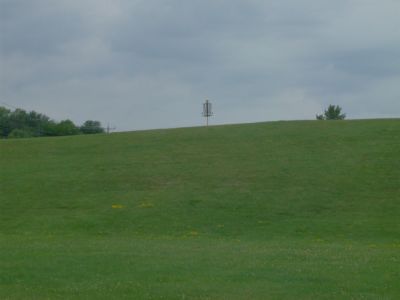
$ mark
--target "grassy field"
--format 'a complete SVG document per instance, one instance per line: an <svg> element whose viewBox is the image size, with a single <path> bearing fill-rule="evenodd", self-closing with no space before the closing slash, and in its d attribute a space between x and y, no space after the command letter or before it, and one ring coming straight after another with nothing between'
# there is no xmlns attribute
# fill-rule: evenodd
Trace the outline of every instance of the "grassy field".
<svg viewBox="0 0 400 300"><path fill-rule="evenodd" d="M9 140L0 140L0 299L400 299L400 120L363 120L359 121L320 121L278 122L196 128L146 131L105 135Z"/></svg>

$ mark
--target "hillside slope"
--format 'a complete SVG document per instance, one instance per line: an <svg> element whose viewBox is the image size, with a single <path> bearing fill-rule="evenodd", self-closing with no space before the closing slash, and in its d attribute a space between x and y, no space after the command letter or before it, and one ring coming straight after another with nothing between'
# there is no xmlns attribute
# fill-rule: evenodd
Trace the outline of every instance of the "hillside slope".
<svg viewBox="0 0 400 300"><path fill-rule="evenodd" d="M136 298L203 299L327 298L400 298L400 221L400 120L362 120L333 122L299 121L134 132L106 135L10 140L0 140L0 299L83 298L106 299Z"/></svg>

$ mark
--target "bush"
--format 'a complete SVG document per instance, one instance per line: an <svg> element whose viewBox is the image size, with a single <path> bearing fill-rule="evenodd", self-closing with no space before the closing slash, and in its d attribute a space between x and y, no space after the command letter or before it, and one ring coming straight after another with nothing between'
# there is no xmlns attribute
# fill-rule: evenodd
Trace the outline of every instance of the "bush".
<svg viewBox="0 0 400 300"><path fill-rule="evenodd" d="M31 131L27 129L15 129L11 131L11 133L7 136L10 138L24 138L33 137L33 135Z"/></svg>
<svg viewBox="0 0 400 300"><path fill-rule="evenodd" d="M316 119L319 120L343 120L345 119L346 115L341 113L342 109L340 106L330 105L329 105L328 109L324 111L324 114L316 115Z"/></svg>

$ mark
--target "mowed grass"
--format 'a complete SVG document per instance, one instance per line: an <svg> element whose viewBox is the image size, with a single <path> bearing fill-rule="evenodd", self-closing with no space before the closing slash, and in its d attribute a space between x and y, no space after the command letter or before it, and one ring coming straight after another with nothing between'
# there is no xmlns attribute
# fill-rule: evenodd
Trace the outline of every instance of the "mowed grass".
<svg viewBox="0 0 400 300"><path fill-rule="evenodd" d="M390 120L278 122L196 128L146 131L106 135L6 140L0 142L0 299L400 299L400 120Z"/></svg>

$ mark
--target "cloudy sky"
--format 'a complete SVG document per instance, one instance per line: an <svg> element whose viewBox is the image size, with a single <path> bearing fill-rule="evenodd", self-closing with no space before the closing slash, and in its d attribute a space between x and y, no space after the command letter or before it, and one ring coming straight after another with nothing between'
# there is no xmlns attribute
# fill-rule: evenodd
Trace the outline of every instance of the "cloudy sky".
<svg viewBox="0 0 400 300"><path fill-rule="evenodd" d="M341 105L349 118L375 118L400 117L400 0L281 0L277 1L255 0L0 0L0 103L44 113L57 120L68 118L79 124L88 119L114 124L120 130L129 130L202 125L204 121L201 116L203 102L207 97L214 105L215 115L210 122L216 124L279 120L312 119L329 104Z"/></svg>

